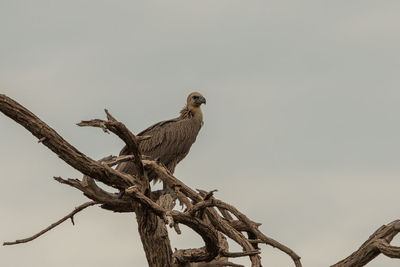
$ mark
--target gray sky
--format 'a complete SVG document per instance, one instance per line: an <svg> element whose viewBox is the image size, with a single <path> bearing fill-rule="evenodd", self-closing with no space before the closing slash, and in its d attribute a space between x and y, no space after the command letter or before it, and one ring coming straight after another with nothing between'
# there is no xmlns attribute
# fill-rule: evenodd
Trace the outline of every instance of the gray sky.
<svg viewBox="0 0 400 267"><path fill-rule="evenodd" d="M193 188L218 189L217 197L235 205L253 219L262 223L263 232L292 248L301 256L304 266L317 267L335 263L356 249L381 225L400 218L397 207L399 192L400 158L399 125L400 85L400 1L394 1L62 1L0 1L0 92L12 97L40 117L80 150L95 159L118 153L123 144L115 136L103 134L101 130L77 127L73 124L83 119L104 118L103 109L107 109L136 133L157 121L176 117L190 91L201 91L208 101L203 110L205 123L188 157L178 165L175 175ZM0 220L0 241L8 241L30 236L64 215L86 200L79 192L52 181L53 176L80 178L80 174L65 164L21 127L6 117L0 114L1 139ZM76 215L76 226L66 223L31 243L0 248L0 265L16 267L29 266L146 266L133 214L113 214L95 207ZM262 260L265 266L292 266L290 258L276 250L263 246ZM194 247L203 245L198 237L188 232L178 237L172 235L173 248ZM370 266L398 266L398 261L379 256Z"/></svg>

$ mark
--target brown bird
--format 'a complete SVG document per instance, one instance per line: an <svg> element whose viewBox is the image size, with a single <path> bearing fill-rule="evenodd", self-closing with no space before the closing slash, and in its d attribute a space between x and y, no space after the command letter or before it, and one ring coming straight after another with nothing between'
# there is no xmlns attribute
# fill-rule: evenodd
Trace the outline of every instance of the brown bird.
<svg viewBox="0 0 400 267"><path fill-rule="evenodd" d="M157 160L163 164L172 174L174 171L176 166L188 153L192 145L195 141L199 131L203 124L203 116L200 108L201 104L206 104L206 100L199 92L194 92L188 95L186 105L180 112L180 116L170 120L162 121L151 126L138 134L138 136L150 136L150 139L140 141L139 148L144 156L148 156L150 159ZM131 162L123 162L117 166L116 170L131 174L136 174L135 165ZM125 155L129 153L126 146L121 150L120 155ZM154 180L156 182L155 174L148 173L149 181Z"/></svg>

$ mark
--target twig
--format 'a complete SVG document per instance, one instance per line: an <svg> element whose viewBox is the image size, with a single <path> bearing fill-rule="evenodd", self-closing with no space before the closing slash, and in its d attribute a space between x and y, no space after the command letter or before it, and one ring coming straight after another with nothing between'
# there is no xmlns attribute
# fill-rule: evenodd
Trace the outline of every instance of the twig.
<svg viewBox="0 0 400 267"><path fill-rule="evenodd" d="M132 155L124 155L120 156L117 156L119 157L113 156L106 157L104 158L99 160L99 162L106 162L109 167L111 167L123 162L130 161L134 159L134 156Z"/></svg>
<svg viewBox="0 0 400 267"><path fill-rule="evenodd" d="M108 120L111 121L117 121L108 111L108 109L104 109L105 112Z"/></svg>
<svg viewBox="0 0 400 267"><path fill-rule="evenodd" d="M205 200L207 200L213 197L214 192L218 192L218 190L216 189L212 190L208 192L204 190L198 189L196 189L200 194L203 198Z"/></svg>
<svg viewBox="0 0 400 267"><path fill-rule="evenodd" d="M73 216L77 213L90 206L92 206L99 203L94 201L90 201L90 202L83 203L83 204L77 207L70 213L64 217L38 233L28 238L17 240L13 242L5 242L4 241L3 246L9 245L13 245L22 243L26 243L35 239L52 229L54 228L63 222L69 219L71 219L74 225L73 218Z"/></svg>
<svg viewBox="0 0 400 267"><path fill-rule="evenodd" d="M45 141L46 139L46 137L43 137L39 139L38 142L39 143L41 143Z"/></svg>

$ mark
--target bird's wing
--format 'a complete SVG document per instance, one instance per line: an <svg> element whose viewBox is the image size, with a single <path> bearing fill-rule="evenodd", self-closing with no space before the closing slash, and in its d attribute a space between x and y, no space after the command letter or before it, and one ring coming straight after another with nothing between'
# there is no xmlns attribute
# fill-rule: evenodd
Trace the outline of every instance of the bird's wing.
<svg viewBox="0 0 400 267"><path fill-rule="evenodd" d="M166 163L171 161L174 157L182 157L181 159L186 155L196 138L197 134L200 129L193 120L177 118L169 121L162 122L151 127L139 134L152 136L149 139L145 140L140 143L140 148L143 154L151 157L155 160L159 156L161 161Z"/></svg>
<svg viewBox="0 0 400 267"><path fill-rule="evenodd" d="M143 136L147 133L157 128L161 127L166 124L176 122L180 120L180 118L178 117L176 118L159 122L154 124L137 134L137 136Z"/></svg>
<svg viewBox="0 0 400 267"><path fill-rule="evenodd" d="M137 136L150 136L150 138L146 140L141 141L140 145L141 151L142 152L147 151L145 152L150 151L161 144L164 140L165 136L165 129L166 131L165 125L175 122L176 122L180 119L178 118L162 121L152 125L144 130L137 134ZM120 153L120 155L125 155L129 153L127 146L124 146Z"/></svg>
<svg viewBox="0 0 400 267"><path fill-rule="evenodd" d="M176 134L179 127L181 123L179 118L174 119L160 122L153 125L139 133L138 136L145 136L147 135L151 137L147 140L143 140L140 144L140 148L142 153L151 157L157 157L160 153L161 147L166 148L179 138Z"/></svg>
<svg viewBox="0 0 400 267"><path fill-rule="evenodd" d="M163 162L167 162L170 160L164 157L175 157L184 153L183 157L186 155L191 145L195 142L197 134L200 128L193 120L189 119L177 118L164 121L154 124L138 134L138 136L150 136L150 139L142 140L139 145L142 153L154 159L158 158ZM128 153L126 146L125 146L119 155L123 155Z"/></svg>
<svg viewBox="0 0 400 267"><path fill-rule="evenodd" d="M178 118L159 122L149 127L136 135L139 136L145 136L149 134L150 138L146 140L142 140L139 145L139 147L142 153L143 154L150 157L151 159L155 159L159 158L160 152L160 147L165 137L166 130L165 125L167 125L175 122L179 119ZM136 168L132 162L122 162L115 168L120 171L132 174L136 173ZM126 144L120 152L120 155L126 155L130 153Z"/></svg>
<svg viewBox="0 0 400 267"><path fill-rule="evenodd" d="M201 123L189 118L179 118L166 121L163 121L153 125L138 134L138 136L150 136L150 138L140 142L139 147L143 155L148 157L153 160L158 160L167 167L168 170L173 173L176 165L188 154L191 146L195 141L198 133L201 127ZM136 173L134 164L131 162L123 162L118 165L116 169L120 171L132 174ZM130 154L126 146L120 151L120 155ZM149 176L149 179L156 179Z"/></svg>

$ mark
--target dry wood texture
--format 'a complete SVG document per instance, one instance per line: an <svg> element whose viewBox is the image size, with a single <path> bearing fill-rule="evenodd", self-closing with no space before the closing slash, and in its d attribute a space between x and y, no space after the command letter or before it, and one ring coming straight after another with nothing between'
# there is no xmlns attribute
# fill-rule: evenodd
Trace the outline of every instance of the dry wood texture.
<svg viewBox="0 0 400 267"><path fill-rule="evenodd" d="M80 152L66 141L51 128L28 110L7 96L0 94L0 111L30 131L39 141L50 149L68 164L78 170L85 176L81 179L64 179L60 177L55 177L56 181L73 187L79 190L92 201L83 204L63 218L30 238L4 243L5 246L30 241L50 230L69 218L73 220L74 215L88 206L99 204L102 209L118 212L135 212L138 223L139 231L149 266L242 266L228 261L230 257L249 257L252 266L261 266L261 262L259 245L264 244L277 248L292 258L295 266L301 267L300 257L291 249L266 235L259 230L259 224L253 221L233 206L214 197L215 190L208 192L200 190L196 191L186 185L171 174L166 167L156 161L148 160L143 156L138 148L138 143L152 137L146 136L136 137L124 124L118 121L106 110L107 120L98 120L82 121L79 126L101 127L106 132L111 131L124 141L131 154L118 157L109 156L98 161L93 160ZM379 229L355 252L349 257L332 266L362 266L370 261L380 253L395 258L400 258L400 248L390 246L390 242L400 229L400 222L396 221ZM180 235L179 224L184 224L200 235L204 242L204 247L172 251L166 226L173 228ZM157 174L157 178L174 190L174 197L159 191L152 192L146 175L148 171ZM111 167L123 161L132 161L136 169L135 176L117 171ZM242 247L242 252L229 252L228 237ZM108 192L100 188L95 181L100 182L120 190L120 194ZM183 211L173 210L176 197L187 208Z"/></svg>

